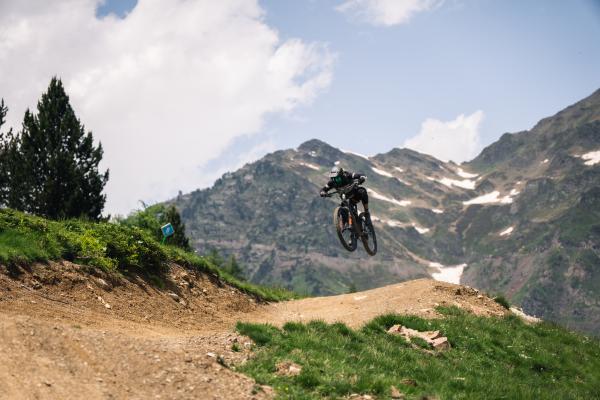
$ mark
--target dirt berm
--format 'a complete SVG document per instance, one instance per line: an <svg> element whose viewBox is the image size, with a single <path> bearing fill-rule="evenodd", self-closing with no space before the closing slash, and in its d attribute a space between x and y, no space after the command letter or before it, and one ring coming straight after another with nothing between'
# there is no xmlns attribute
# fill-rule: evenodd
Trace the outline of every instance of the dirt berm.
<svg viewBox="0 0 600 400"><path fill-rule="evenodd" d="M240 320L272 323L278 326L289 320L309 320L342 321L355 328L383 312L414 313L429 318L436 316L435 305L455 305L481 315L503 315L504 309L492 300L470 288L423 279L352 294L267 304L223 283L213 276L171 265L168 277L150 282L137 276L120 277L66 262L18 267L0 267L0 399L245 399L273 398L272 389L254 384L253 380L234 371L234 366L243 362L250 354L251 341L233 332L235 323Z"/></svg>

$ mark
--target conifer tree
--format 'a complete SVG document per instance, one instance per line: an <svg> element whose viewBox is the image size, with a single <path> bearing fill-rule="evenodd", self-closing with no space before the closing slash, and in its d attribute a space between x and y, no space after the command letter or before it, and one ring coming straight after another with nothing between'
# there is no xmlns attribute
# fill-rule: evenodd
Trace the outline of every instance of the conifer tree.
<svg viewBox="0 0 600 400"><path fill-rule="evenodd" d="M51 81L47 91L38 102L36 115L27 110L24 117L22 132L9 144L9 168L20 170L13 176L9 177L7 203L10 207L56 219L74 217L82 217L96 220L100 218L106 198L102 191L108 179L108 170L103 173L99 172L98 165L102 158L103 152L101 144L95 147L91 131L86 133L83 126L75 115L61 81L55 77Z"/></svg>
<svg viewBox="0 0 600 400"><path fill-rule="evenodd" d="M168 238L168 242L182 248L186 250L191 250L191 245L190 247L189 240L185 233L185 224L181 221L181 217L175 206L171 205L167 209L164 216L164 222L170 222L174 229L174 234Z"/></svg>
<svg viewBox="0 0 600 400"><path fill-rule="evenodd" d="M231 255L228 264L225 268L226 271L233 276L241 280L245 280L244 272L243 270L238 263L237 260L234 255Z"/></svg>
<svg viewBox="0 0 600 400"><path fill-rule="evenodd" d="M5 122L6 115L9 109L5 106L4 99L0 99L0 206L4 205L6 201L8 181L8 174L6 161L7 157L7 147L6 143L9 141L10 130L6 135L2 133L1 129Z"/></svg>
<svg viewBox="0 0 600 400"><path fill-rule="evenodd" d="M4 124L6 120L5 120L8 110L8 109L5 105L3 97L1 100L0 98L0 130Z"/></svg>
<svg viewBox="0 0 600 400"><path fill-rule="evenodd" d="M25 187L25 183L19 183L17 188L12 189L12 183L23 182L24 174L18 159L18 137L13 132L11 127L7 132L3 133L0 131L0 206L4 206L16 204L18 199L23 199L23 194L18 191ZM3 99L0 102L0 129L5 122L8 110Z"/></svg>

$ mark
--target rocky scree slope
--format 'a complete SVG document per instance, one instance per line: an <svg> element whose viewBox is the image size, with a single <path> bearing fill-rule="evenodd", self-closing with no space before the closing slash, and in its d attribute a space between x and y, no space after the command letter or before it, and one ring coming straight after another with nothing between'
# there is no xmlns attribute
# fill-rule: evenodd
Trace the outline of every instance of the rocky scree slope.
<svg viewBox="0 0 600 400"><path fill-rule="evenodd" d="M318 140L311 140L294 149L277 151L234 172L223 175L211 188L192 192L174 199L196 248L201 251L214 248L237 257L250 281L266 284L278 284L309 294L337 294L356 288L362 290L411 279L429 277L468 284L493 293L504 293L528 312L575 328L598 333L600 329L600 210L600 90L591 96L540 122L529 131L504 135L471 162L459 165L406 149L399 149L369 157L338 149ZM376 225L380 250L376 257L368 257L360 247L355 253L347 253L338 242L330 219L337 200L318 198L318 191L327 179L327 172L334 164L367 174L373 219Z"/></svg>
<svg viewBox="0 0 600 400"><path fill-rule="evenodd" d="M467 249L469 266L462 278L462 283L474 285L485 290L495 290L505 293L528 312L585 331L600 333L600 91L596 91L593 95L540 122L529 131L503 135L500 140L484 149L467 167L481 172L497 187L515 187L520 192L513 203L497 207L480 207L462 218L458 223L464 227L463 241Z"/></svg>

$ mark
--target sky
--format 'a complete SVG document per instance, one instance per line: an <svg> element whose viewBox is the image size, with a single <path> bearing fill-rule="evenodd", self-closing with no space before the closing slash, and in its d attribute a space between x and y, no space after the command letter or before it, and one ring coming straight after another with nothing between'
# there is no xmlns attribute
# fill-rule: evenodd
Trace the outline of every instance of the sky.
<svg viewBox="0 0 600 400"><path fill-rule="evenodd" d="M314 137L344 149L370 155L386 152L395 147L409 147L445 160L468 161L504 133L529 129L538 121L591 94L600 87L600 2L596 0L536 0L219 0L53 0L0 0L0 95L9 107L8 124L18 130L26 107L33 109L53 75L62 78L78 117L104 146L103 168L110 168L106 213L126 214L139 205L139 200L151 203L211 185L218 176L279 149L293 148Z"/></svg>

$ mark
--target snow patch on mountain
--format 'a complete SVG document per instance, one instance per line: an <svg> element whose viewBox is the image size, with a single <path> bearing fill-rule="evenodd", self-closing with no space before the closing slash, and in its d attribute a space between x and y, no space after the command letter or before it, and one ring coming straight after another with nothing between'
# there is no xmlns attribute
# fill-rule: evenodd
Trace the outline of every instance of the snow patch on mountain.
<svg viewBox="0 0 600 400"><path fill-rule="evenodd" d="M514 229L514 227L510 226L512 227L510 227L499 233L500 236L507 236L511 235Z"/></svg>
<svg viewBox="0 0 600 400"><path fill-rule="evenodd" d="M475 187L476 181L475 181L468 179L460 180L456 180L444 177L445 178L439 179L436 180L440 183L441 183L450 188L454 186L472 190L476 188Z"/></svg>
<svg viewBox="0 0 600 400"><path fill-rule="evenodd" d="M395 220L383 220L382 222L388 225L388 226L395 227L403 226L404 225L402 222Z"/></svg>
<svg viewBox="0 0 600 400"><path fill-rule="evenodd" d="M370 168L376 173L383 176L393 178L394 176L390 173L384 170L383 170L373 167Z"/></svg>
<svg viewBox="0 0 600 400"><path fill-rule="evenodd" d="M374 198L388 202L394 204L404 207L409 206L412 202L409 200L399 200L385 196L369 188L368 191Z"/></svg>
<svg viewBox="0 0 600 400"><path fill-rule="evenodd" d="M465 171L461 168L458 168L456 172L456 174L463 178L469 179L471 178L475 178L479 176L478 174L469 173Z"/></svg>
<svg viewBox="0 0 600 400"><path fill-rule="evenodd" d="M441 179L429 176L426 176L426 179L438 182L450 188L454 187L458 187L471 190L475 190L476 181L469 179L458 180L445 177L441 178Z"/></svg>
<svg viewBox="0 0 600 400"><path fill-rule="evenodd" d="M457 284L461 283L459 282L465 267L468 265L466 264L461 264L453 266L444 266L441 264L432 262L428 265L432 268L437 268L439 272L434 272L431 274L434 279L440 281Z"/></svg>
<svg viewBox="0 0 600 400"><path fill-rule="evenodd" d="M431 209L432 212L437 214L441 214L445 212L444 211L440 209L432 208L434 209Z"/></svg>
<svg viewBox="0 0 600 400"><path fill-rule="evenodd" d="M369 157L365 155L358 153L342 149L343 152L347 154L351 154L369 160Z"/></svg>
<svg viewBox="0 0 600 400"><path fill-rule="evenodd" d="M579 157L586 161L583 163L588 166L591 166L600 163L600 150L596 150L598 151L594 151L586 153L582 155L575 155L575 157Z"/></svg>
<svg viewBox="0 0 600 400"><path fill-rule="evenodd" d="M397 180L401 183L407 186L411 186L411 184L399 178L393 176L390 172L373 167L370 168L376 173L383 176L391 178L395 178ZM395 169L400 169L398 170L402 171L401 169L397 168Z"/></svg>
<svg viewBox="0 0 600 400"><path fill-rule="evenodd" d="M314 170L320 170L320 167L317 166L313 164L302 162L300 162L300 165L307 167Z"/></svg>
<svg viewBox="0 0 600 400"><path fill-rule="evenodd" d="M513 197L520 193L515 189L510 190L510 194L502 197L500 197L500 191L494 191L467 201L463 201L463 205L482 204L491 204L495 203L506 204L511 204L513 201Z"/></svg>
<svg viewBox="0 0 600 400"><path fill-rule="evenodd" d="M404 172L404 170L402 168L398 167L394 167L394 169L400 172Z"/></svg>
<svg viewBox="0 0 600 400"><path fill-rule="evenodd" d="M430 231L430 229L429 228L425 228L417 226L415 223L412 223L412 227L420 234L424 234Z"/></svg>

